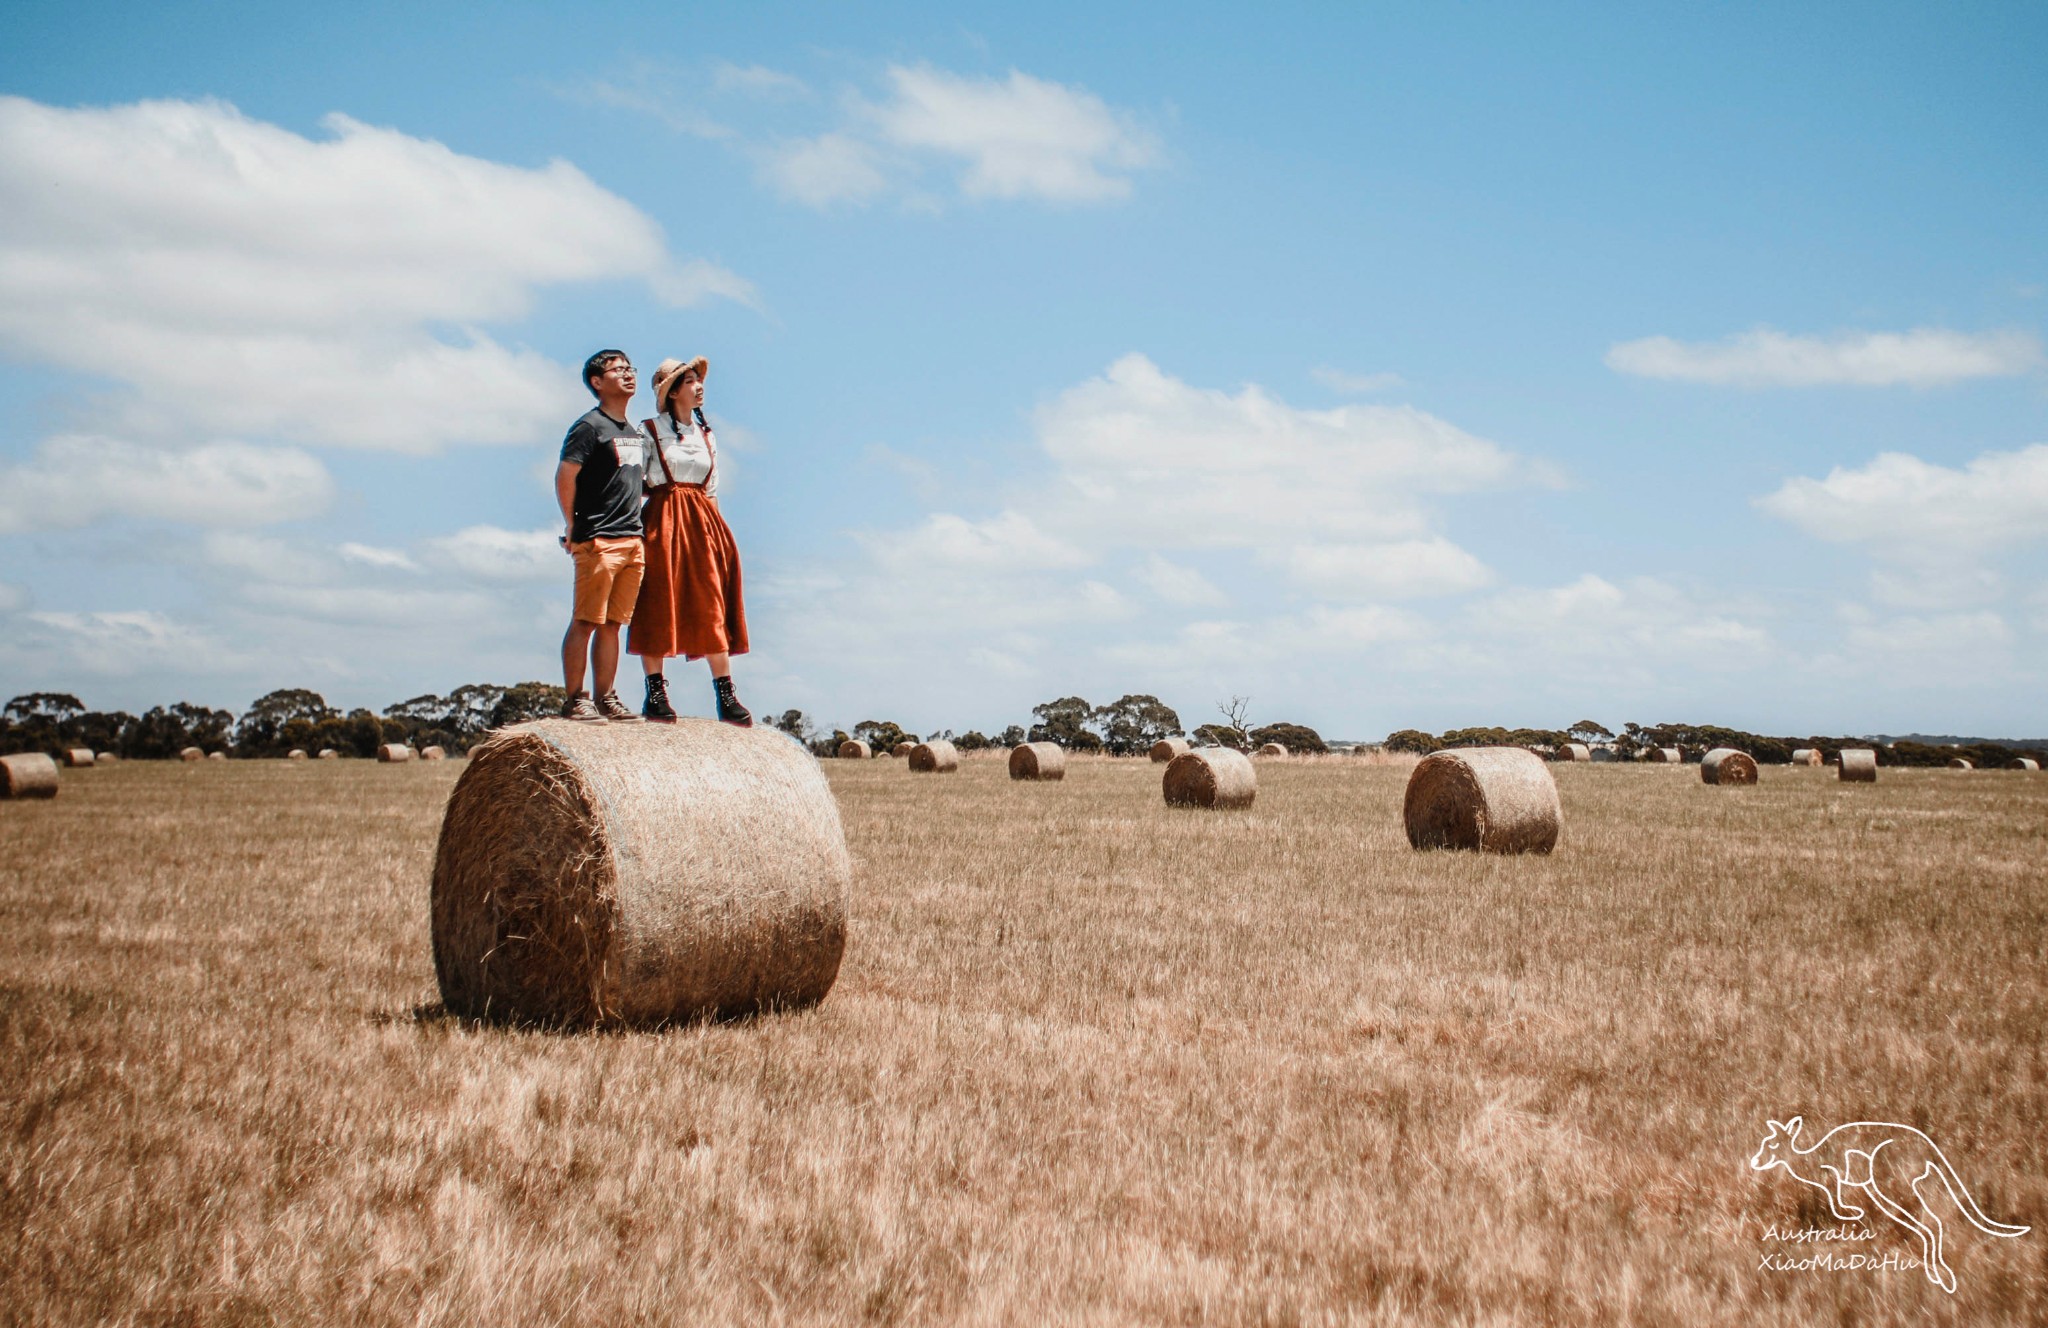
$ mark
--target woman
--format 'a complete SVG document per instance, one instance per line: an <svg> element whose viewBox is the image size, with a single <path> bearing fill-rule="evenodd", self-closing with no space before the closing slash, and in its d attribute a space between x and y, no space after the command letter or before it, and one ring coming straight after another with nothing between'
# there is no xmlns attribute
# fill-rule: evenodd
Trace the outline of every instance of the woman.
<svg viewBox="0 0 2048 1328"><path fill-rule="evenodd" d="M642 425L653 443L643 471L647 497L643 513L646 568L629 631L628 651L642 657L646 687L642 716L653 721L674 721L677 716L667 696L663 667L667 657L706 658L714 683L718 720L750 728L751 715L735 696L728 657L748 652L738 548L718 508L715 441L702 411L708 360L701 356L689 361L664 360L653 377L657 414Z"/></svg>

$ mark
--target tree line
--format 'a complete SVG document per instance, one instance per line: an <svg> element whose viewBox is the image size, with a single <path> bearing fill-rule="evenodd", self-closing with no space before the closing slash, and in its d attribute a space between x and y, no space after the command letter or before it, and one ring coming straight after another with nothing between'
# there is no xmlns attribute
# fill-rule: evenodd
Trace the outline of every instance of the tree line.
<svg viewBox="0 0 2048 1328"><path fill-rule="evenodd" d="M1521 746L1554 752L1571 742L1609 746L1619 760L1632 760L1655 748L1677 748L1685 761L1696 762L1710 749L1726 747L1746 752L1761 764L1790 764L1794 750L1817 749L1825 762L1834 762L1843 748L1872 749L1881 765L1938 768L1959 755L1982 767L2002 766L2020 754L2042 759L2041 754L2000 741L1941 746L1903 739L1888 744L1861 737L1813 735L1798 737L1764 735L1717 725L1685 723L1625 724L1619 735L1593 720L1582 720L1563 730L1485 727L1453 729L1438 735L1408 728L1389 735L1384 744L1387 749L1425 754L1450 748L1478 746Z"/></svg>

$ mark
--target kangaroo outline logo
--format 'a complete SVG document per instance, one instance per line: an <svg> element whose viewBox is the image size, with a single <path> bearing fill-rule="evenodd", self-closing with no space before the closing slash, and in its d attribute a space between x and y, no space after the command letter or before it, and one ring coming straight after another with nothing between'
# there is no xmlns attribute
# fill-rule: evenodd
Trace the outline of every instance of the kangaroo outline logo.
<svg viewBox="0 0 2048 1328"><path fill-rule="evenodd" d="M1900 1123L1860 1121L1837 1126L1805 1148L1798 1145L1804 1117L1796 1116L1787 1121L1768 1120L1770 1131L1749 1165L1757 1173L1781 1166L1796 1181L1822 1191L1835 1218L1846 1223L1864 1218L1864 1210L1849 1203L1845 1190L1858 1188L1884 1215L1919 1237L1923 1251L1922 1265L1928 1279L1952 1295L1957 1279L1943 1257L1945 1226L1920 1186L1931 1177L1939 1177L1955 1206L1970 1223L1987 1234L2009 1239L2025 1235L2032 1228L1996 1223L1982 1212L1940 1147L1922 1131ZM1912 1193L1913 1210L1894 1196L1900 1190Z"/></svg>

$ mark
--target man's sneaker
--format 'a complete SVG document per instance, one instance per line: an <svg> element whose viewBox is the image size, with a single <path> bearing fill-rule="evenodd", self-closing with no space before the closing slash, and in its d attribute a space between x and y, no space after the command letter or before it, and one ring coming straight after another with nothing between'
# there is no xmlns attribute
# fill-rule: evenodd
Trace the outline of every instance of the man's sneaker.
<svg viewBox="0 0 2048 1328"><path fill-rule="evenodd" d="M658 722L675 722L678 717L668 698L664 676L657 674L648 674L645 679L646 695L641 714L646 720Z"/></svg>
<svg viewBox="0 0 2048 1328"><path fill-rule="evenodd" d="M744 728L752 726L751 714L737 699L730 675L714 678L714 687L717 709L717 717L720 721Z"/></svg>
<svg viewBox="0 0 2048 1328"><path fill-rule="evenodd" d="M622 703L615 691L606 691L596 699L596 708L603 719L613 722L641 722L641 717L633 712Z"/></svg>
<svg viewBox="0 0 2048 1328"><path fill-rule="evenodd" d="M608 722L605 716L593 702L588 692L577 691L567 694L561 714L563 718L581 722L602 724Z"/></svg>

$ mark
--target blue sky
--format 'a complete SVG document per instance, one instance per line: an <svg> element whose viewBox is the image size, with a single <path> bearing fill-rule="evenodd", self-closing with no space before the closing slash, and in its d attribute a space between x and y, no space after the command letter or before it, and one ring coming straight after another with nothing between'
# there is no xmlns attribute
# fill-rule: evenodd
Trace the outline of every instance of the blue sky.
<svg viewBox="0 0 2048 1328"><path fill-rule="evenodd" d="M544 474L581 397L574 367L597 346L712 359L708 406L725 442L725 507L745 555L755 651L735 669L750 704L840 723L998 729L1053 696L1155 692L1197 724L1225 697L1343 738L1453 725L1696 720L1777 732L2039 733L2048 605L2048 364L2044 352L2048 12L2036 7L1440 7L932 7L356 7L318 12L23 5L0 60L0 690L65 689L106 708L186 699L236 707L278 685L372 706L469 682L551 677L569 590ZM701 666L674 664L679 699L710 704Z"/></svg>

